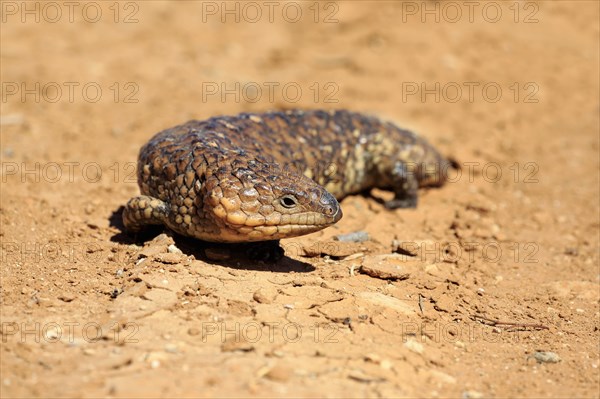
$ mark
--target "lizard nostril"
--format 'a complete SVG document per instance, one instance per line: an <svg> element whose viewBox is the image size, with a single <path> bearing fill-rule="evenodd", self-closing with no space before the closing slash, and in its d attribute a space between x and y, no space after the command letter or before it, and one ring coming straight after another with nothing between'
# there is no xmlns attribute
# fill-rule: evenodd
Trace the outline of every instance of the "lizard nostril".
<svg viewBox="0 0 600 399"><path fill-rule="evenodd" d="M325 215L330 217L334 217L340 212L340 208L332 205L324 207L324 211Z"/></svg>
<svg viewBox="0 0 600 399"><path fill-rule="evenodd" d="M334 208L333 203L334 205L337 201L336 200L329 192L326 191L321 195L320 200L321 203L329 208L333 209Z"/></svg>

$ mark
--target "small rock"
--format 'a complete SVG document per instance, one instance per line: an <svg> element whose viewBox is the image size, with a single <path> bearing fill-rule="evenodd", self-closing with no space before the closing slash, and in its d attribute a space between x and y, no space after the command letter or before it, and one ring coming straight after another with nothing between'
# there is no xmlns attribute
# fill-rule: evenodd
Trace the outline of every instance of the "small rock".
<svg viewBox="0 0 600 399"><path fill-rule="evenodd" d="M416 311L413 306L410 305L405 302L394 297L390 296L377 292L370 292L359 292L358 297L367 301L377 306L381 306L408 315L415 315Z"/></svg>
<svg viewBox="0 0 600 399"><path fill-rule="evenodd" d="M381 358L378 354L374 353L369 353L364 356L364 360L377 364L378 364L381 362Z"/></svg>
<svg viewBox="0 0 600 399"><path fill-rule="evenodd" d="M344 261L348 261L360 258L364 256L366 254L363 252L357 252L357 253L350 255L344 258Z"/></svg>
<svg viewBox="0 0 600 399"><path fill-rule="evenodd" d="M462 341L459 340L455 342L455 346L459 348L463 348L462 349L466 348L466 344Z"/></svg>
<svg viewBox="0 0 600 399"><path fill-rule="evenodd" d="M397 252L398 248L399 248L400 242L397 238L396 236L392 241L391 244L391 252L393 253Z"/></svg>
<svg viewBox="0 0 600 399"><path fill-rule="evenodd" d="M391 370L393 366L393 363L389 360L385 359L380 362L380 364L381 368L385 370Z"/></svg>
<svg viewBox="0 0 600 399"><path fill-rule="evenodd" d="M431 369L430 374L439 381L446 384L456 384L457 381L456 378L450 375L437 370L432 370Z"/></svg>
<svg viewBox="0 0 600 399"><path fill-rule="evenodd" d="M155 369L161 366L162 361L166 361L167 360L169 355L168 355L164 352L151 352L149 353L148 353L145 360L149 363L151 368Z"/></svg>
<svg viewBox="0 0 600 399"><path fill-rule="evenodd" d="M385 381L385 378L381 377L373 376L367 374L361 370L353 370L348 374L348 378L352 379L359 382L366 383L377 382L381 382Z"/></svg>
<svg viewBox="0 0 600 399"><path fill-rule="evenodd" d="M60 338L60 336L56 328L49 328L45 333L45 339L49 341L52 341Z"/></svg>
<svg viewBox="0 0 600 399"><path fill-rule="evenodd" d="M334 236L334 240L340 241L341 242L352 242L356 243L368 241L370 238L368 233L364 231L356 231L358 232L354 232L346 234L342 234Z"/></svg>
<svg viewBox="0 0 600 399"><path fill-rule="evenodd" d="M411 351L418 354L422 354L424 352L424 348L422 344L418 342L414 339L408 339L404 344L405 347Z"/></svg>
<svg viewBox="0 0 600 399"><path fill-rule="evenodd" d="M271 368L265 375L265 377L271 380L275 381L284 382L289 380L293 373L293 371L290 367L283 365L278 364Z"/></svg>
<svg viewBox="0 0 600 399"><path fill-rule="evenodd" d="M376 256L368 256L363 259L360 271L361 272L375 278L378 278L388 280L403 280L409 278L410 273L404 270L402 266L396 262L388 255L378 255Z"/></svg>
<svg viewBox="0 0 600 399"><path fill-rule="evenodd" d="M389 360L385 359L381 359L379 355L375 353L373 353L365 355L364 359L373 363L380 365L382 369L389 370L393 367L393 363Z"/></svg>
<svg viewBox="0 0 600 399"><path fill-rule="evenodd" d="M161 253L157 255L156 255L154 259L159 262L165 264L177 264L182 262L185 258L185 257L179 254L173 253Z"/></svg>
<svg viewBox="0 0 600 399"><path fill-rule="evenodd" d="M362 251L362 246L358 243L354 242L332 241L321 241L310 245L302 246L303 257L313 257L330 256L334 258L344 258L355 254Z"/></svg>
<svg viewBox="0 0 600 399"><path fill-rule="evenodd" d="M165 345L165 351L169 353L177 353L178 351L177 345L176 345L172 343L169 343Z"/></svg>
<svg viewBox="0 0 600 399"><path fill-rule="evenodd" d="M221 346L222 352L232 352L236 351L249 352L254 350L254 346L250 343L246 341L243 337L237 336L231 339L227 339Z"/></svg>
<svg viewBox="0 0 600 399"><path fill-rule="evenodd" d="M401 241L395 239L392 242L392 252L407 255L413 257L419 257L423 260L425 260L423 255L428 255L431 251L434 256L436 251L440 247L434 242L430 240L423 240Z"/></svg>
<svg viewBox="0 0 600 399"><path fill-rule="evenodd" d="M187 296L197 296L198 294L199 288L197 284L194 284L190 285L186 285L180 290Z"/></svg>
<svg viewBox="0 0 600 399"><path fill-rule="evenodd" d="M541 351L537 351L533 354L533 358L539 363L557 363L561 361L561 359L558 354L557 354L553 352Z"/></svg>
<svg viewBox="0 0 600 399"><path fill-rule="evenodd" d="M7 114L9 115L5 115L0 118L0 125L2 126L15 125L21 125L25 122L25 118L23 114Z"/></svg>
<svg viewBox="0 0 600 399"><path fill-rule="evenodd" d="M192 327L188 329L188 334L192 336L196 336L200 334L201 331L198 328Z"/></svg>
<svg viewBox="0 0 600 399"><path fill-rule="evenodd" d="M5 158L12 158L14 155L14 151L13 149L9 147L10 148L6 148L3 150L3 154Z"/></svg>
<svg viewBox="0 0 600 399"><path fill-rule="evenodd" d="M152 240L147 243L138 254L138 258L148 258L157 254L163 253L167 251L168 246L174 244L173 239L165 234L160 234Z"/></svg>
<svg viewBox="0 0 600 399"><path fill-rule="evenodd" d="M183 252L177 247L173 244L171 244L167 247L167 251L170 253L177 254L183 254Z"/></svg>
<svg viewBox="0 0 600 399"><path fill-rule="evenodd" d="M462 394L462 398L465 399L480 399L484 397L485 396L481 393L477 391L471 390L467 391L464 391Z"/></svg>
<svg viewBox="0 0 600 399"><path fill-rule="evenodd" d="M564 252L566 255L573 256L577 256L579 253L578 249L576 248L571 247L567 247Z"/></svg>
<svg viewBox="0 0 600 399"><path fill-rule="evenodd" d="M71 294L63 294L59 296L58 299L64 302L66 302L68 303L73 301L76 297L75 295Z"/></svg>
<svg viewBox="0 0 600 399"><path fill-rule="evenodd" d="M267 296L262 288L253 293L253 299L257 302L263 304L268 304L272 303L272 299Z"/></svg>

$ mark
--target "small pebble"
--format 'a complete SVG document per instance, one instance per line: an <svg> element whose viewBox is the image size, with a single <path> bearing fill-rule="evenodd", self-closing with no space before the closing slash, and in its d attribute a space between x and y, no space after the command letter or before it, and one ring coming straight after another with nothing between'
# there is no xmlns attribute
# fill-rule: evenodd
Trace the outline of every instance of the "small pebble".
<svg viewBox="0 0 600 399"><path fill-rule="evenodd" d="M159 254L155 256L155 260L161 263L166 264L176 264L181 263L184 259L181 255L173 253L162 253L164 254Z"/></svg>
<svg viewBox="0 0 600 399"><path fill-rule="evenodd" d="M346 234L342 234L334 236L334 239L338 241L345 242L364 242L369 240L370 238L368 233L364 231L356 231L358 232L354 232Z"/></svg>
<svg viewBox="0 0 600 399"><path fill-rule="evenodd" d="M72 294L71 294L66 293L59 296L58 299L64 302L71 302L77 297Z"/></svg>
<svg viewBox="0 0 600 399"><path fill-rule="evenodd" d="M272 301L264 292L262 289L258 289L258 290L254 292L253 297L254 300L259 303L264 304L270 304Z"/></svg>
<svg viewBox="0 0 600 399"><path fill-rule="evenodd" d="M567 247L564 252L566 255L573 256L577 256L579 253L578 249L576 248L571 247Z"/></svg>
<svg viewBox="0 0 600 399"><path fill-rule="evenodd" d="M411 351L416 353L421 354L424 352L424 348L422 344L413 339L408 339L404 344L405 347Z"/></svg>
<svg viewBox="0 0 600 399"><path fill-rule="evenodd" d="M5 115L0 118L0 125L4 126L13 125L20 125L24 123L25 122L25 118L23 114L7 114L9 115Z"/></svg>
<svg viewBox="0 0 600 399"><path fill-rule="evenodd" d="M138 253L138 258L149 258L156 255L164 253L168 246L174 243L172 238L163 233L159 235L150 241L146 243L142 249Z"/></svg>
<svg viewBox="0 0 600 399"><path fill-rule="evenodd" d="M372 376L370 375L361 370L353 370L348 374L348 378L363 383L368 383L381 382L385 380L386 379L382 377Z"/></svg>
<svg viewBox="0 0 600 399"><path fill-rule="evenodd" d="M389 360L382 360L380 363L381 368L382 368L385 370L391 370L392 366L393 368L393 363Z"/></svg>
<svg viewBox="0 0 600 399"><path fill-rule="evenodd" d="M561 361L561 359L558 354L552 352L540 351L536 351L533 355L534 359L539 363L557 363Z"/></svg>
<svg viewBox="0 0 600 399"><path fill-rule="evenodd" d="M396 259L391 255L374 255L372 256L367 256L363 258L360 270L361 273L366 274L372 277L387 280L402 280L410 278L410 272L407 271L403 264Z"/></svg>
<svg viewBox="0 0 600 399"><path fill-rule="evenodd" d="M169 353L176 353L178 352L177 345L176 345L172 343L169 343L165 345L165 351Z"/></svg>
<svg viewBox="0 0 600 399"><path fill-rule="evenodd" d="M267 373L266 371L265 377L271 380L275 381L284 382L290 379L293 373L292 369L289 367L281 365L276 365L271 368Z"/></svg>
<svg viewBox="0 0 600 399"><path fill-rule="evenodd" d="M418 257L422 260L426 260L426 256L430 250L431 251L432 249L435 254L436 242L429 240L423 240L401 241L394 239L392 242L392 253L396 253L406 255L412 257Z"/></svg>
<svg viewBox="0 0 600 399"><path fill-rule="evenodd" d="M462 395L462 398L465 399L479 399L484 397L485 396L481 393L477 391L469 390L471 391L464 391Z"/></svg>
<svg viewBox="0 0 600 399"><path fill-rule="evenodd" d="M235 338L237 339L226 340L221 346L221 352L232 352L236 351L243 352L249 352L254 350L254 346L249 342L244 339Z"/></svg>
<svg viewBox="0 0 600 399"><path fill-rule="evenodd" d="M339 241L331 240L329 241L324 241L316 242L310 245L303 246L301 256L308 257L317 257L326 256L338 258L345 258L355 254L362 250L360 245L356 243L348 241Z"/></svg>
<svg viewBox="0 0 600 399"><path fill-rule="evenodd" d="M178 254L183 254L183 252L177 247L173 244L170 244L167 249L169 253Z"/></svg>

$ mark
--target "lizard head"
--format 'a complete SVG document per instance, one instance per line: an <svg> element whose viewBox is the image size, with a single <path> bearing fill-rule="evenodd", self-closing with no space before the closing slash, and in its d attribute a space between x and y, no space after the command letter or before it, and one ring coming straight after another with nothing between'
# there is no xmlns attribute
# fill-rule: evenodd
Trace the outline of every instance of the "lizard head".
<svg viewBox="0 0 600 399"><path fill-rule="evenodd" d="M229 242L266 241L298 236L318 231L335 223L341 219L342 213L339 203L327 190L299 172L285 169L274 163L264 163L253 160L244 165L234 165L214 175L207 182L205 214L210 213L214 222L219 226L218 236L212 240Z"/></svg>

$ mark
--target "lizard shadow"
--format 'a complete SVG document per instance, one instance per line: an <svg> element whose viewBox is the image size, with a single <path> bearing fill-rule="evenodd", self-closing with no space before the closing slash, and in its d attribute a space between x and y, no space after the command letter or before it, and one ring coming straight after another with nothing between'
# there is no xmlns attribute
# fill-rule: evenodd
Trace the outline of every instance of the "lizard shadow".
<svg viewBox="0 0 600 399"><path fill-rule="evenodd" d="M109 225L120 231L111 237L109 241L127 245L135 244L142 246L160 234L165 233L172 237L177 247L186 255L192 255L197 259L210 264L241 270L267 271L281 273L295 272L300 273L307 273L317 269L309 263L297 260L284 255L276 256L277 260L253 260L248 254L259 248L259 251L282 254L282 249L277 243L271 242L266 245L259 243L213 243L187 237L175 233L163 226L150 226L143 231L135 234L127 233L122 222L122 212L125 207L121 206L109 216ZM272 259L273 256L266 256Z"/></svg>

